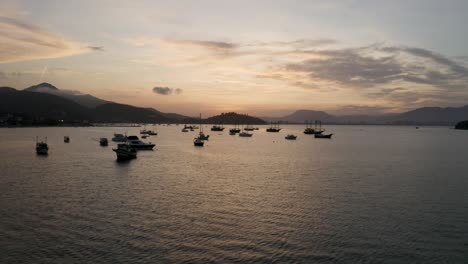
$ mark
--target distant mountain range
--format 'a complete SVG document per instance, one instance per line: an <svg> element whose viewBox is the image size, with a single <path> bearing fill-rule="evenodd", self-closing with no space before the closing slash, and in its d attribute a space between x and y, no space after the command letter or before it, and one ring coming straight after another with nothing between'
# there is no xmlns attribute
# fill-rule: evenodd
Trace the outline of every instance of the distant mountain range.
<svg viewBox="0 0 468 264"><path fill-rule="evenodd" d="M90 95L68 90L61 90L48 83L43 83L19 90L8 87L0 87L0 116L7 114L20 116L30 120L63 120L68 121L85 120L92 122L137 123L199 123L200 119L173 113L164 113L152 108L143 108L104 100ZM223 124L264 124L265 122L302 123L309 121L320 120L325 123L334 124L387 124L410 125L454 125L461 120L468 120L468 105L463 107L450 107L446 108L434 107L419 108L411 111L397 114L375 115L346 115L340 116L332 115L322 111L306 110L299 110L289 115L278 118L260 118L234 113L225 113L204 119L202 123Z"/></svg>
<svg viewBox="0 0 468 264"><path fill-rule="evenodd" d="M320 120L325 123L338 124L382 124L405 125L454 125L459 121L468 119L468 105L466 106L457 108L451 107L446 108L434 107L428 107L420 108L410 111L397 114L373 115L353 115L335 116L322 111L304 110L300 110L286 116L278 118L263 118L268 121L279 121L285 123L304 123L308 121Z"/></svg>

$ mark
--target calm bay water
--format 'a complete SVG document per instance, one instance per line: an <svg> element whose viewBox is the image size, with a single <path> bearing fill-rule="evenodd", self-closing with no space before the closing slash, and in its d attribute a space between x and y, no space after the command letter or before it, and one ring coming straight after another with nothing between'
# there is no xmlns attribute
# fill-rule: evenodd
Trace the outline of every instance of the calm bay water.
<svg viewBox="0 0 468 264"><path fill-rule="evenodd" d="M203 148L193 147L192 140L196 132L180 133L181 126L157 127L159 135L147 139L156 144L156 151L139 151L137 160L119 164L111 147L101 147L94 139L101 137L111 138L113 132L136 134L141 128L0 128L0 263L106 263L229 262L370 263L467 263L468 257L468 132L453 130L446 127L429 127L327 126L328 131L336 134L332 140L318 139L302 134L303 126L287 126L279 133L268 133L262 128L251 138L242 138L224 133L209 131L210 139ZM46 157L35 156L35 136L47 136L51 154ZM288 141L283 138L288 133L298 134L298 141ZM62 143L65 135L71 136L71 144Z"/></svg>

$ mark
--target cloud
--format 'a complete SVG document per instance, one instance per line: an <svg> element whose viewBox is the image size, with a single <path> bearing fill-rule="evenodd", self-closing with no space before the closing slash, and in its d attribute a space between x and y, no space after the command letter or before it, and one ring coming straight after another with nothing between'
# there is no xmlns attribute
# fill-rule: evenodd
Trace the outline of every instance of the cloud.
<svg viewBox="0 0 468 264"><path fill-rule="evenodd" d="M104 47L102 46L88 46L87 48L94 51L101 51L101 52L105 51Z"/></svg>
<svg viewBox="0 0 468 264"><path fill-rule="evenodd" d="M154 87L153 90L153 92L161 95L169 95L173 93L177 94L181 94L183 91L183 90L179 88L173 89L175 88L163 87Z"/></svg>
<svg viewBox="0 0 468 264"><path fill-rule="evenodd" d="M86 49L82 48L82 44L67 40L60 36L55 35L44 30L35 25L22 21L16 18L12 18L4 16L0 16L0 63L12 62L39 59L54 58L76 55L86 52Z"/></svg>

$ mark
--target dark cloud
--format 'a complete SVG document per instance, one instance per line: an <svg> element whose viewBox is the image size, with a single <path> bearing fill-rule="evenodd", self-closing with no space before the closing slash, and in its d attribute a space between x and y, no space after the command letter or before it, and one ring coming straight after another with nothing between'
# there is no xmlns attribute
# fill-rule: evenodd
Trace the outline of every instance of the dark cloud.
<svg viewBox="0 0 468 264"><path fill-rule="evenodd" d="M94 51L105 51L104 47L102 46L88 46L87 48Z"/></svg>
<svg viewBox="0 0 468 264"><path fill-rule="evenodd" d="M178 88L175 89L167 87L154 87L153 90L153 92L161 95L169 95L173 93L177 94L181 94L183 91L182 89Z"/></svg>
<svg viewBox="0 0 468 264"><path fill-rule="evenodd" d="M378 45L372 46L353 49L331 50L306 51L322 57L319 59L310 59L295 63L290 63L282 66L287 72L308 74L307 75L311 81L321 80L336 83L346 88L359 88L372 87L384 84L390 84L394 82L401 82L430 85L440 89L467 87L468 81L468 69L453 60L436 53L420 48L398 47L382 47Z"/></svg>

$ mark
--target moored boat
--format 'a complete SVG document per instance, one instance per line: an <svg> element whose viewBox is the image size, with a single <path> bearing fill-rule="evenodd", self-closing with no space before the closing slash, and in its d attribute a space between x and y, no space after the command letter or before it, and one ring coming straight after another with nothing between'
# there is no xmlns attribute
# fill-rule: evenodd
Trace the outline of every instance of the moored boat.
<svg viewBox="0 0 468 264"><path fill-rule="evenodd" d="M124 142L128 139L127 138L125 135L117 133L114 133L114 135L112 139L112 141L117 142Z"/></svg>
<svg viewBox="0 0 468 264"><path fill-rule="evenodd" d="M297 138L298 137L292 134L288 134L285 138L287 140L296 140Z"/></svg>
<svg viewBox="0 0 468 264"><path fill-rule="evenodd" d="M251 137L254 135L252 133L244 132L240 132L239 135L241 137Z"/></svg>
<svg viewBox="0 0 468 264"><path fill-rule="evenodd" d="M47 142L47 138L45 138L45 141L40 141L40 143L36 137L36 153L39 155L48 155L48 150L49 150Z"/></svg>
<svg viewBox="0 0 468 264"><path fill-rule="evenodd" d="M271 122L271 126L265 130L267 131L265 132L278 132L282 129L279 126L279 122Z"/></svg>
<svg viewBox="0 0 468 264"><path fill-rule="evenodd" d="M211 131L223 131L225 128L221 125L214 125L211 127Z"/></svg>
<svg viewBox="0 0 468 264"><path fill-rule="evenodd" d="M114 152L116 152L117 158L117 160L127 160L134 159L137 157L137 153L136 149L131 147L128 143L119 143L116 149L113 149Z"/></svg>
<svg viewBox="0 0 468 264"><path fill-rule="evenodd" d="M314 137L317 138L322 138L331 139L331 138L333 134L315 134Z"/></svg>
<svg viewBox="0 0 468 264"><path fill-rule="evenodd" d="M136 136L128 136L127 138L127 142L130 147L135 149L138 150L151 150L154 148L155 144L150 143L152 142L147 143L142 141Z"/></svg>
<svg viewBox="0 0 468 264"><path fill-rule="evenodd" d="M70 140L69 136L64 136L64 141L65 143L69 143L70 141Z"/></svg>
<svg viewBox="0 0 468 264"><path fill-rule="evenodd" d="M204 140L203 140L198 137L196 138L195 138L193 142L194 144L194 146L204 146Z"/></svg>
<svg viewBox="0 0 468 264"><path fill-rule="evenodd" d="M99 142L100 144L100 146L108 146L108 139L106 138L100 138Z"/></svg>

